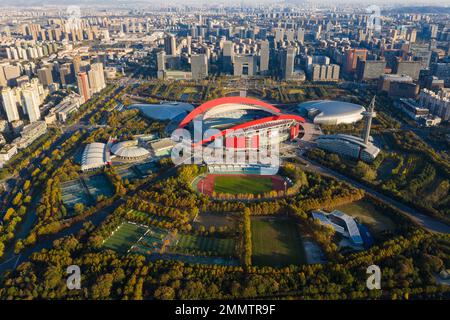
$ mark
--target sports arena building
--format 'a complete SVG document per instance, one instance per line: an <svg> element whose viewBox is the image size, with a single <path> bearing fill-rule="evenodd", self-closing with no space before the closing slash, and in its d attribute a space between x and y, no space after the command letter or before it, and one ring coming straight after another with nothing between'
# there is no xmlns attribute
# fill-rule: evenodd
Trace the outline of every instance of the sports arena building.
<svg viewBox="0 0 450 320"><path fill-rule="evenodd" d="M323 100L318 100L316 101L310 101L299 104L298 107L299 112L305 114L316 124L333 125L354 123L361 120L363 117L362 113L367 110L361 105L341 101Z"/></svg>
<svg viewBox="0 0 450 320"><path fill-rule="evenodd" d="M300 116L281 113L280 109L262 101L256 99L243 97L225 97L206 102L192 111L180 122L179 127L188 129L192 134L201 133L202 139L194 143L203 145L215 141L220 137L224 143L223 147L239 149L242 148L252 148L257 149L268 144L267 136L275 136L279 137L275 140L271 140L270 143L277 143L282 141L295 139L300 134L300 125L305 120ZM207 135L208 129L215 129L213 134Z"/></svg>
<svg viewBox="0 0 450 320"><path fill-rule="evenodd" d="M225 168L220 165L226 166L233 165L233 171L244 171L255 165L259 167L260 163L254 163L248 164L250 150L259 155L263 150L267 151L280 142L297 138L301 130L300 126L305 120L298 115L283 114L281 110L265 102L256 99L245 97L225 97L206 102L189 113L179 124L179 128L189 130L193 146L206 146L226 150L229 155L230 151L246 155L238 159L234 159L234 163L230 163L229 158L223 161L215 162L215 166L209 166L209 170L221 171Z"/></svg>

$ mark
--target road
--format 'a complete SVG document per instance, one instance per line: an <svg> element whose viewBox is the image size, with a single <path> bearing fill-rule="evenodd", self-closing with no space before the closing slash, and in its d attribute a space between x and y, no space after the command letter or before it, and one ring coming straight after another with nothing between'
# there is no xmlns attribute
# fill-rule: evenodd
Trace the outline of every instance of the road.
<svg viewBox="0 0 450 320"><path fill-rule="evenodd" d="M375 190L333 170L322 166L300 155L300 159L308 164L302 167L307 171L314 172L340 180L341 180L355 187L363 190L368 194L395 208L416 223L429 231L433 232L450 234L450 226L441 222L435 218L429 216L419 212L419 211L385 195Z"/></svg>

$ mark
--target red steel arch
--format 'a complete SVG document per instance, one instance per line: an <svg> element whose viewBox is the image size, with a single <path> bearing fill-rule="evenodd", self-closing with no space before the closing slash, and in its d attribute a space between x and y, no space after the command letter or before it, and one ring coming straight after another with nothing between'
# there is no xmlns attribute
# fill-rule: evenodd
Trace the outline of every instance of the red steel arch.
<svg viewBox="0 0 450 320"><path fill-rule="evenodd" d="M275 113L280 113L281 111L277 108L269 104L264 102L257 99L245 97L224 97L222 98L215 99L204 103L192 111L183 119L179 125L179 128L183 128L197 116L211 109L220 105L233 103L236 104L240 104L253 105L263 107L271 110Z"/></svg>

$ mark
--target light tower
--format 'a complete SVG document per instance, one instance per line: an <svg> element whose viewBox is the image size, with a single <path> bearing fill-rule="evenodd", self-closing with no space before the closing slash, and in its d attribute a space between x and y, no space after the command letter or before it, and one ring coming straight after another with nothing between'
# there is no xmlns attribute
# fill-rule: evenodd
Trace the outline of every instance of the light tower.
<svg viewBox="0 0 450 320"><path fill-rule="evenodd" d="M375 103L375 95L372 99L370 104L367 110L363 112L362 113L365 119L365 125L362 138L363 138L365 144L367 145L369 141L371 127L372 119L377 115L374 111Z"/></svg>

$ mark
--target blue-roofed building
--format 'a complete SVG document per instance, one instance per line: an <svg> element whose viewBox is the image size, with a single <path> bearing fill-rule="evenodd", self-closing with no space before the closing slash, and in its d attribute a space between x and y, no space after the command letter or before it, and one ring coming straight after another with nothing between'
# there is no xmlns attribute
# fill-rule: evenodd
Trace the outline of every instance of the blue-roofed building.
<svg viewBox="0 0 450 320"><path fill-rule="evenodd" d="M360 232L360 228L356 222L354 218L338 210L334 210L330 214L320 210L312 211L313 218L317 219L321 224L330 226L337 232L341 234L345 237L350 239L354 245L359 246L365 245L364 244L363 238ZM368 233L367 229L362 229L364 230ZM363 235L368 238L367 234Z"/></svg>

